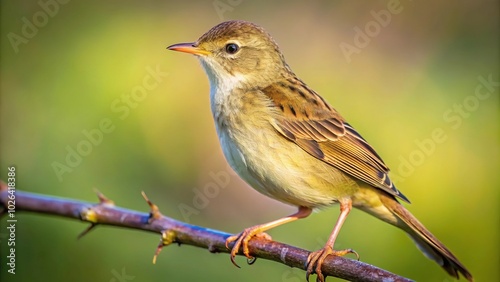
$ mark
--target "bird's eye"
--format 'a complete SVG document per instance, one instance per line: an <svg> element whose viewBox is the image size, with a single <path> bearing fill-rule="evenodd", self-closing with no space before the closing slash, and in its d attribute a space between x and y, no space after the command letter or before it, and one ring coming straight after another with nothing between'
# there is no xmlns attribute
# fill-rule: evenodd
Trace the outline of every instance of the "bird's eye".
<svg viewBox="0 0 500 282"><path fill-rule="evenodd" d="M225 51L229 54L234 54L239 51L239 46L237 44L233 43L227 43L225 47Z"/></svg>

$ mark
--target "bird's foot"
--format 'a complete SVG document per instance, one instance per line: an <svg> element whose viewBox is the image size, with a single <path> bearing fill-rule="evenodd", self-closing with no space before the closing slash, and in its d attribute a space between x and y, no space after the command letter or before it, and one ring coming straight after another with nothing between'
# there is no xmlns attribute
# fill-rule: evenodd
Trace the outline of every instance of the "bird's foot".
<svg viewBox="0 0 500 282"><path fill-rule="evenodd" d="M249 261L249 265L253 263L255 258L250 255L248 244L252 237L260 237L266 240L272 240L271 236L263 232L261 226L257 225L246 229L239 234L230 236L226 240L225 245L229 250L229 244L235 242L231 250L230 257L232 263L237 267L240 267L235 261L235 257L238 253L241 246L243 253Z"/></svg>
<svg viewBox="0 0 500 282"><path fill-rule="evenodd" d="M307 265L306 278L309 282L309 275L313 273L317 273L317 282L325 282L325 277L322 273L321 267L325 259L330 255L339 256L343 256L350 253L354 253L359 261L359 256L357 252L351 249L339 250L333 250L331 246L327 246L317 251L313 252L308 256Z"/></svg>

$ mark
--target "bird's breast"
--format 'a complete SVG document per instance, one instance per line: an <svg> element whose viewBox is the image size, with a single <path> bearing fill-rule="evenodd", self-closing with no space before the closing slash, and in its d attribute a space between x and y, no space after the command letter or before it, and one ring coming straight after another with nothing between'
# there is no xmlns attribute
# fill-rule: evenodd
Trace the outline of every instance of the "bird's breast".
<svg viewBox="0 0 500 282"><path fill-rule="evenodd" d="M331 205L346 195L351 194L354 182L345 174L310 155L294 143L283 136L271 125L275 110L269 105L269 101L255 92L239 93L219 93L216 87L211 96L212 111L221 147L227 161L240 177L259 192L282 202L298 206L317 207Z"/></svg>

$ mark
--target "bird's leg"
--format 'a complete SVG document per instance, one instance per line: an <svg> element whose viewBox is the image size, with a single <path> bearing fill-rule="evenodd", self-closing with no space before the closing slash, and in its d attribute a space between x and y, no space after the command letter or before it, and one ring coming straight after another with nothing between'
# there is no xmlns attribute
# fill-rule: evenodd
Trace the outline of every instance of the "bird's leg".
<svg viewBox="0 0 500 282"><path fill-rule="evenodd" d="M267 223L247 228L239 234L228 237L225 244L229 250L229 243L235 242L231 250L230 257L232 262L235 266L239 267L236 263L234 259L239 251L240 247L242 247L243 253L247 258L252 259L250 255L248 244L252 237L262 235L268 238L271 237L263 232L286 223L294 221L298 219L304 218L310 215L313 209L306 207L299 207L298 211L295 213L286 217Z"/></svg>
<svg viewBox="0 0 500 282"><path fill-rule="evenodd" d="M340 251L333 250L334 244L342 226L349 213L352 208L352 201L348 199L348 202L344 202L340 204L340 210L341 212L332 232L324 247L317 251L311 253L308 258L307 265L306 279L309 281L309 275L315 272L317 275L317 281L324 282L325 278L322 273L321 267L326 257L330 255L341 256L345 255L349 253L355 253L359 260L359 255L351 249L339 250Z"/></svg>

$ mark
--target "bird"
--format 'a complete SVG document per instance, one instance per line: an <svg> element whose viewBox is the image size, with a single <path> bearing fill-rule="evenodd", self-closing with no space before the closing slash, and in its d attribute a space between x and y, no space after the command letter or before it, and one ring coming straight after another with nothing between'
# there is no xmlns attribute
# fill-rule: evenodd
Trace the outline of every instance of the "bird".
<svg viewBox="0 0 500 282"><path fill-rule="evenodd" d="M450 275L458 279L460 274L468 280L473 281L472 275L456 257L399 202L411 202L399 191L389 177L389 168L371 145L322 97L296 76L286 61L278 45L269 33L259 25L244 20L230 20L216 25L194 42L173 44L166 49L192 54L198 58L208 77L210 85L210 106L221 148L228 163L244 181L257 191L278 201L297 207L297 212L279 219L247 228L240 233L226 238L226 248L232 244L230 255L231 261L237 266L234 259L241 249L247 258L252 259L248 245L254 236L268 236L265 231L289 222L308 217L313 211L334 205L340 205L340 214L324 247L309 254L306 267L306 279L315 272L318 281L325 281L321 266L329 255L340 256L356 252L350 249L334 250L334 244L342 226L353 207L359 209L403 230L410 236L425 255L436 262Z"/></svg>

